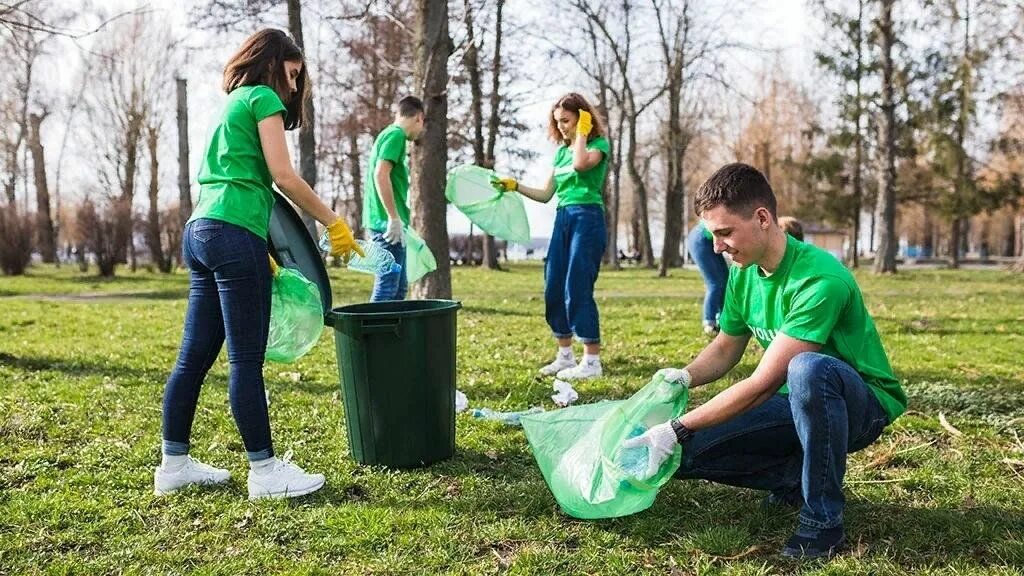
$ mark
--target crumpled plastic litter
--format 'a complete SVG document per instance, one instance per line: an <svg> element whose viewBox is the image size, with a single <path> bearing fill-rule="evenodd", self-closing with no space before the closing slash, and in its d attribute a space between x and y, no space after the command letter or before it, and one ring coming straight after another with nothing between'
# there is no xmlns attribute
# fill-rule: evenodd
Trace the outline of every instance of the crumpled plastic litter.
<svg viewBox="0 0 1024 576"><path fill-rule="evenodd" d="M499 412L488 408L475 408L470 411L471 415L476 418L487 420L497 421L510 426L521 426L520 418L525 415L536 414L544 411L543 407L533 407L524 411Z"/></svg>
<svg viewBox="0 0 1024 576"><path fill-rule="evenodd" d="M560 407L565 407L569 406L579 398L579 395L569 382L557 379L555 379L553 386L555 393L551 397L553 402Z"/></svg>

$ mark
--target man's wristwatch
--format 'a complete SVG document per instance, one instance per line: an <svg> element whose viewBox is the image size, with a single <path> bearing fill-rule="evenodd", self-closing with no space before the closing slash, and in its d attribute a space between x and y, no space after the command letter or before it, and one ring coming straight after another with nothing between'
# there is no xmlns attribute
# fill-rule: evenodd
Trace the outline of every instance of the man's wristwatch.
<svg viewBox="0 0 1024 576"><path fill-rule="evenodd" d="M681 423L680 419L673 419L671 422L671 427L676 436L677 443L682 444L691 438L694 432Z"/></svg>

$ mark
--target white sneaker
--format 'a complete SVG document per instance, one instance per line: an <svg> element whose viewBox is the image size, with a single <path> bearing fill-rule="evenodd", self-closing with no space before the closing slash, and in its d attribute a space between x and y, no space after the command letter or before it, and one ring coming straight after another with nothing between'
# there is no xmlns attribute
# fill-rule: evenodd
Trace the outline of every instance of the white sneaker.
<svg viewBox="0 0 1024 576"><path fill-rule="evenodd" d="M188 457L185 463L180 469L173 471L168 470L161 465L156 468L154 474L154 494L158 496L169 494L190 485L201 485L220 484L229 480L230 474L229 470L213 467Z"/></svg>
<svg viewBox="0 0 1024 576"><path fill-rule="evenodd" d="M600 360L591 360L587 361L582 361L577 365L563 369L557 373L557 378L564 380L582 380L596 378L602 376L602 368Z"/></svg>
<svg viewBox="0 0 1024 576"><path fill-rule="evenodd" d="M258 473L253 470L249 470L248 481L249 500L265 498L287 498L307 495L320 489L325 484L325 476L321 474L308 474L298 466L289 461L293 453L289 450L283 457L275 460L271 470L265 473Z"/></svg>
<svg viewBox="0 0 1024 576"><path fill-rule="evenodd" d="M548 376L554 375L565 369L575 367L576 365L576 361L574 357L570 356L571 357L556 356L555 360L549 364L540 368L539 372L541 375Z"/></svg>
<svg viewBox="0 0 1024 576"><path fill-rule="evenodd" d="M703 325L703 330L706 336L713 338L717 336L720 330L719 326L717 324L705 323Z"/></svg>

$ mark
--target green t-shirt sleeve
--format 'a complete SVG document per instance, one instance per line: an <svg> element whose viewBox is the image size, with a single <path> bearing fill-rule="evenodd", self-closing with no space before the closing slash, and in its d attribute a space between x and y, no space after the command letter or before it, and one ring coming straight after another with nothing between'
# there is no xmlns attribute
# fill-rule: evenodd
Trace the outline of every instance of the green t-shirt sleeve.
<svg viewBox="0 0 1024 576"><path fill-rule="evenodd" d="M737 288L739 281L737 277L739 268L735 266L730 266L730 271L727 283L723 306L719 319L719 328L725 333L731 336L743 336L751 333L748 325L742 316L742 311L740 299Z"/></svg>
<svg viewBox="0 0 1024 576"><path fill-rule="evenodd" d="M779 331L790 337L823 345L829 338L841 314L851 299L850 289L845 282L835 276L821 276L809 280L799 289L793 298L791 307Z"/></svg>
<svg viewBox="0 0 1024 576"><path fill-rule="evenodd" d="M275 114L288 112L286 108L277 94L271 88L267 87L261 86L251 92L248 103L250 108L257 123Z"/></svg>
<svg viewBox="0 0 1024 576"><path fill-rule="evenodd" d="M394 164L402 163L405 145L405 138L403 133L399 130L390 130L382 135L378 150L377 160L386 160Z"/></svg>
<svg viewBox="0 0 1024 576"><path fill-rule="evenodd" d="M603 137L598 137L592 141L587 143L587 150L598 150L602 152L605 158L609 157L610 151L610 147L609 143L607 139Z"/></svg>

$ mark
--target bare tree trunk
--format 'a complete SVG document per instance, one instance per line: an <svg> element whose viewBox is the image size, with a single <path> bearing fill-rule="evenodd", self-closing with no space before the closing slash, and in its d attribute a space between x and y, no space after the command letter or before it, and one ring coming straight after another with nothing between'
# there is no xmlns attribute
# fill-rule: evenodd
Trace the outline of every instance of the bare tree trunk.
<svg viewBox="0 0 1024 576"><path fill-rule="evenodd" d="M612 254L610 262L614 270L621 270L621 263L619 259L618 235L621 212L621 187L622 147L624 128L624 117L620 110L615 137L615 145L612 151L612 178L611 199L612 203L611 216L611 225L608 231L609 236L608 249Z"/></svg>
<svg viewBox="0 0 1024 576"><path fill-rule="evenodd" d="M491 82L490 109L488 121L488 130L484 157L486 166L493 168L495 161L495 147L500 121L500 104L501 100L500 87L500 75L502 70L501 49L503 34L503 8L506 0L496 0L495 17L494 50L491 71ZM488 269L501 270L494 236L485 233L483 240L483 262Z"/></svg>
<svg viewBox="0 0 1024 576"><path fill-rule="evenodd" d="M848 260L852 268L859 268L859 249L860 223L863 199L862 173L863 153L863 144L861 118L863 113L862 104L863 54L862 40L863 36L864 8L865 0L858 0L858 17L856 45L856 94L855 117L855 162L852 181L853 191L853 233Z"/></svg>
<svg viewBox="0 0 1024 576"><path fill-rule="evenodd" d="M472 140L474 161L475 165L493 167L493 163L488 165L484 150L485 146L483 130L482 95L482 83L479 64L479 49L476 41L473 21L472 4L469 0L464 0L464 21L467 31L466 47L463 62L469 76L471 99L470 107L473 130L473 136ZM469 248L468 253L470 266L475 265L475 260L473 256L473 226L471 222L468 239ZM483 262L486 262L490 256L487 243L485 238L482 249Z"/></svg>
<svg viewBox="0 0 1024 576"><path fill-rule="evenodd" d="M44 149L40 137L40 126L46 115L45 111L43 114L31 114L28 146L32 154L37 205L36 214L38 247L44 263L53 263L57 260L56 255L56 246L53 222L51 215L50 201L45 162Z"/></svg>
<svg viewBox="0 0 1024 576"><path fill-rule="evenodd" d="M183 78L176 78L177 98L177 119L178 155L179 222L183 231L185 224L190 217L193 209L190 188L189 157L188 115L187 100L187 81ZM180 254L175 257L180 260Z"/></svg>
<svg viewBox="0 0 1024 576"><path fill-rule="evenodd" d="M665 220L662 255L659 267L659 277L665 277L669 267L677 267L682 264L680 247L683 233L683 215L685 200L685 182L683 176L683 161L688 143L688 136L684 131L681 120L681 109L683 80L685 36L689 23L687 14L689 7L688 1L683 3L681 14L676 20L673 33L670 18L668 27L663 23L660 5L656 2L652 2L656 12L667 79L668 111L668 122L666 126L668 185L666 191L664 216Z"/></svg>
<svg viewBox="0 0 1024 576"><path fill-rule="evenodd" d="M635 211L639 226L640 238L640 247L644 268L655 268L647 202L647 195L646 185L638 167L637 121L638 117L632 95L628 94L626 98L629 121L628 135L629 147L627 154L627 169L634 187Z"/></svg>
<svg viewBox="0 0 1024 576"><path fill-rule="evenodd" d="M128 263L132 272L136 271L137 265L135 257L133 215L133 204L135 189L135 179L138 168L139 143L141 138L145 113L135 107L126 114L127 122L125 129L125 165L121 183L122 188L118 209L122 217L117 220L116 231L113 235L118 249L114 257L119 262Z"/></svg>
<svg viewBox="0 0 1024 576"><path fill-rule="evenodd" d="M1015 254L1018 258L1011 268L1013 271L1020 272L1024 272L1024 214L1017 214L1015 221L1016 230L1015 235Z"/></svg>
<svg viewBox="0 0 1024 576"><path fill-rule="evenodd" d="M304 117L299 128L299 160L301 177L316 191L318 176L316 158L316 145L315 132L316 116L312 90L309 90L306 102L304 104ZM300 49L304 51L303 31L301 15L301 0L287 0L289 32ZM301 212L303 221L312 238L316 238L316 221L311 215Z"/></svg>
<svg viewBox="0 0 1024 576"><path fill-rule="evenodd" d="M159 190L159 161L158 156L159 126L150 124L147 128L147 143L150 159L149 206L147 222L147 243L153 262L161 273L169 273L171 269L170 258L165 257L161 242L161 233L158 196Z"/></svg>
<svg viewBox="0 0 1024 576"><path fill-rule="evenodd" d="M359 145L359 133L354 128L348 132L349 142L349 150L348 155L350 174L353 188L352 209L349 215L349 220L352 225L355 237L361 238L364 232L362 228L363 186L361 171L361 151Z"/></svg>
<svg viewBox="0 0 1024 576"><path fill-rule="evenodd" d="M897 246L895 224L895 181L896 177L895 158L896 137L895 132L894 76L892 52L895 39L893 30L892 11L895 0L882 0L879 27L881 39L883 79L882 88L882 139L884 163L882 188L879 192L877 209L881 223L878 249L874 264L874 273L896 273L896 250Z"/></svg>
<svg viewBox="0 0 1024 576"><path fill-rule="evenodd" d="M425 130L414 150L415 183L413 198L414 225L433 253L443 257L437 259L438 268L416 284L414 294L421 298L451 298L450 260L443 256L448 254L449 243L446 219L446 201L444 195L448 149L447 142L447 84L448 80L447 61L454 48L448 30L448 3L431 0L416 0L416 65L415 70L416 86L420 87L425 107Z"/></svg>

